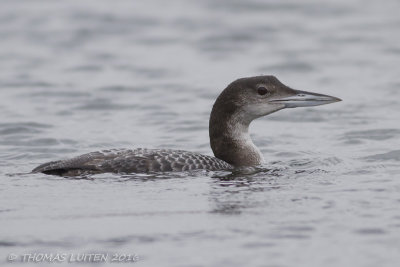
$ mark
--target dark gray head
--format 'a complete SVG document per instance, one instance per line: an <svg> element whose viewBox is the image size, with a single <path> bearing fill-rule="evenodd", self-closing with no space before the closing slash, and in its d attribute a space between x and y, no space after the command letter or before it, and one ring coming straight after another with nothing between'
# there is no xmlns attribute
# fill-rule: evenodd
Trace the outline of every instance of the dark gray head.
<svg viewBox="0 0 400 267"><path fill-rule="evenodd" d="M248 127L252 120L272 113L285 108L305 107L322 105L340 101L342 100L335 97L293 89L281 83L275 76L259 76L239 79L231 83L219 96L214 104L210 119L209 132L210 130L210 142L215 156L236 166L244 166L260 164L262 160L262 156L252 142L248 133Z"/></svg>
<svg viewBox="0 0 400 267"><path fill-rule="evenodd" d="M266 75L239 79L231 83L220 95L214 105L214 107L222 106L229 107L230 112L237 113L238 116L243 116L243 119L251 121L255 119L285 108L289 108L315 106L341 101L341 99L331 96L303 91L295 90L283 84L275 76Z"/></svg>

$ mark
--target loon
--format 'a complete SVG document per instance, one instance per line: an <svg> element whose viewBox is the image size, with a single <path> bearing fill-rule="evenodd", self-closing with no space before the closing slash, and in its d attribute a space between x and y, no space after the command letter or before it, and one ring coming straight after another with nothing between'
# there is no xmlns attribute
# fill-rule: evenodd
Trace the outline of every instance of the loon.
<svg viewBox="0 0 400 267"><path fill-rule="evenodd" d="M136 173L205 170L213 171L220 170L230 170L235 168L253 166L262 164L264 160L260 151L251 140L249 133L249 125L254 120L285 108L305 107L322 105L341 101L341 99L331 96L292 89L279 81L276 77L269 75L237 79L229 84L216 99L211 112L209 123L209 135L211 147L215 157L200 154L181 150L161 149L147 149L143 148L131 149L112 149L88 153L69 159L49 162L41 165L32 170L33 173L40 173L64 176L74 176L103 173L117 173L121 174Z"/></svg>

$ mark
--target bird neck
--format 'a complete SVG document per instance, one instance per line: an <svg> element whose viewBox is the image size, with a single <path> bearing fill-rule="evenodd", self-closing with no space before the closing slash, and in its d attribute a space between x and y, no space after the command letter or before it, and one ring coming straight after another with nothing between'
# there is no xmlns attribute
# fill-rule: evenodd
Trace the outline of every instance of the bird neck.
<svg viewBox="0 0 400 267"><path fill-rule="evenodd" d="M209 127L210 144L214 154L216 157L236 167L243 166L249 166L258 165L263 162L263 157L259 150L253 143L249 134L249 126L252 120L252 119L245 115L247 114L239 108L233 105L218 105L218 100L214 105L210 116Z"/></svg>

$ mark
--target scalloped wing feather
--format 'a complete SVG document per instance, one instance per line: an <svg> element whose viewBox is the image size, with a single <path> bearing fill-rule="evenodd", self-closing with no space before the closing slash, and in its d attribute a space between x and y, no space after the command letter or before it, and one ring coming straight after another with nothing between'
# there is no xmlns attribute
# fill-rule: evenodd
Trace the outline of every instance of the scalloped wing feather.
<svg viewBox="0 0 400 267"><path fill-rule="evenodd" d="M36 168L31 172L40 172L48 174L53 174L65 176L72 176L95 173L136 173L155 172L178 171L185 171L202 169L207 170L219 170L230 169L233 167L222 160L209 156L181 150L157 149L147 149L140 148L136 149L120 149L104 150L85 154L69 159L45 163Z"/></svg>

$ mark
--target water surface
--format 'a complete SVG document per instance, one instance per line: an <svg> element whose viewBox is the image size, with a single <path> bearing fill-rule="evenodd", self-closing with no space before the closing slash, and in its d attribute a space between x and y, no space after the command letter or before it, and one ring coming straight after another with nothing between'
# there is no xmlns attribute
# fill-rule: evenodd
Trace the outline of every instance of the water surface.
<svg viewBox="0 0 400 267"><path fill-rule="evenodd" d="M400 151L399 96L400 35L399 2L394 0L384 2L353 0L315 2L311 1L167 1L58 1L2 1L0 12L0 230L0 262L6 264L8 253L131 253L140 256L137 266L396 266L400 260ZM341 97L343 102L320 107L284 110L252 123L252 137L266 158L265 168L256 173L206 173L124 176L105 174L85 179L69 179L39 174L25 174L41 163L101 149L124 147L175 148L211 154L208 138L208 118L213 102L221 90L235 78L271 73L291 87ZM14 262L13 266L30 264Z"/></svg>

